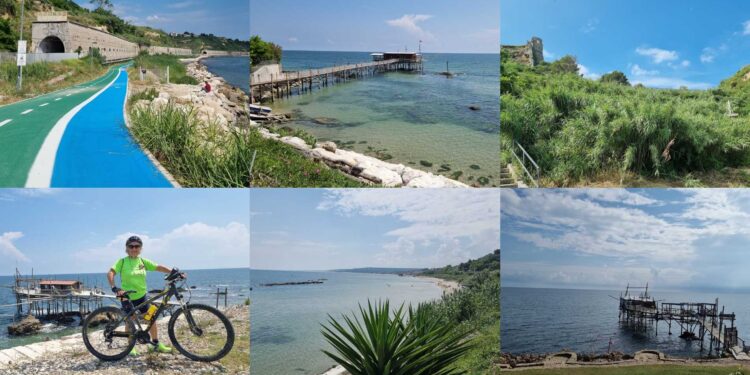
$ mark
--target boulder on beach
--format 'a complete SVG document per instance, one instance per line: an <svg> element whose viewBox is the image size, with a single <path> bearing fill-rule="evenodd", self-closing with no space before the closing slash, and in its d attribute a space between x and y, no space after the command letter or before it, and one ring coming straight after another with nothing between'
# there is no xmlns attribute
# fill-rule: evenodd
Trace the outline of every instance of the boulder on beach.
<svg viewBox="0 0 750 375"><path fill-rule="evenodd" d="M325 141L320 144L320 147L330 152L331 152L335 153L337 149L337 145L333 142L329 141Z"/></svg>
<svg viewBox="0 0 750 375"><path fill-rule="evenodd" d="M24 318L18 322L8 325L8 331L9 335L16 336L32 334L38 332L41 328L41 322L32 315L29 315Z"/></svg>

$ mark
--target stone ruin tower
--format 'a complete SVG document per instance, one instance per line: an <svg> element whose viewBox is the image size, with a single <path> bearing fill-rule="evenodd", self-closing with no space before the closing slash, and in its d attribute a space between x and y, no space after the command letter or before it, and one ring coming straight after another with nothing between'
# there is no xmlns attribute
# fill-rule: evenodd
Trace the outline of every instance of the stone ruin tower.
<svg viewBox="0 0 750 375"><path fill-rule="evenodd" d="M543 43L541 38L536 37L532 37L532 39L527 43L527 47L530 49L531 61L531 65L535 66L539 65L544 62L543 47Z"/></svg>
<svg viewBox="0 0 750 375"><path fill-rule="evenodd" d="M533 37L524 45L519 45L515 46L511 45L504 45L500 47L509 53L512 59L520 63L532 66L538 66L544 62L543 49L543 42L541 38Z"/></svg>

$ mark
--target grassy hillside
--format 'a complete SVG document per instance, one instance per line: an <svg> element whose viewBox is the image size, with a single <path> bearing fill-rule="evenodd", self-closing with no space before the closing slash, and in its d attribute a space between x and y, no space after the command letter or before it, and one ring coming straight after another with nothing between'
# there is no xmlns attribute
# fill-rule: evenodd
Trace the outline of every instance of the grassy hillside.
<svg viewBox="0 0 750 375"><path fill-rule="evenodd" d="M570 57L536 67L520 65L503 54L501 86L501 142L503 163L511 160L509 150L513 140L518 141L541 166L543 186L607 184L695 186L707 185L750 185L750 175L745 170L750 164L750 101L747 89L749 66L715 90L699 91L683 89L673 90L653 89L625 84L614 79L595 81L582 78ZM727 101L731 101L737 117L727 117Z"/></svg>
<svg viewBox="0 0 750 375"><path fill-rule="evenodd" d="M66 11L71 21L93 27L106 26L108 32L138 44L190 48L195 52L203 48L220 50L243 51L249 51L249 41L221 37L210 34L194 34L187 32L176 35L171 35L161 30L143 26L136 26L131 24L114 14L109 10L101 8L91 11L78 5L71 0L37 0L25 2L25 10L24 35L29 40L31 33L31 21L34 20L37 12L52 11ZM0 50L7 51L15 51L18 37L18 24L20 16L20 0L0 0Z"/></svg>
<svg viewBox="0 0 750 375"><path fill-rule="evenodd" d="M500 347L499 339L500 325L500 304L499 300L500 286L500 277L499 250L496 251L483 257L453 266L427 270L421 273L423 275L459 281L462 286L460 290L452 294L445 296L439 301L421 305L420 308L429 309L439 317L458 323L474 332L473 337L475 345L470 352L459 360L458 367L470 374L499 374L499 368L494 366L499 357Z"/></svg>

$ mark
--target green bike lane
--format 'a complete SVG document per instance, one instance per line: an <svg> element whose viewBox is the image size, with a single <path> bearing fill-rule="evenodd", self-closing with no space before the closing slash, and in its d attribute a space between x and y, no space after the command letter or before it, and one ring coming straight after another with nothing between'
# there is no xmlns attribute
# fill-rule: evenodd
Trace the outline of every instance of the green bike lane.
<svg viewBox="0 0 750 375"><path fill-rule="evenodd" d="M101 90L114 80L123 64L109 69L103 76L88 82L33 98L0 107L0 187L24 187L30 170L39 151L45 139L51 130L62 117Z"/></svg>

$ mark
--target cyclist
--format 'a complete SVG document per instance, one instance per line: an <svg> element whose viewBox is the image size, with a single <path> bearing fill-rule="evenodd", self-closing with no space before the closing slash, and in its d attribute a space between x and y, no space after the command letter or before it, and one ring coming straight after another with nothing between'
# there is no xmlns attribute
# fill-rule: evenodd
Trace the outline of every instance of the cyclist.
<svg viewBox="0 0 750 375"><path fill-rule="evenodd" d="M143 244L142 240L137 236L130 236L126 242L126 250L127 256L116 261L108 272L107 277L112 290L121 300L122 307L126 314L132 312L132 306L137 306L143 304L147 298L147 288L146 277L147 271L156 271L166 273L171 272L171 269L153 262L140 256ZM172 353L172 348L159 342L158 335L157 325L153 324L149 331L152 342L148 347L149 351L155 351L163 353ZM122 289L118 288L115 284L114 280L116 274L120 274ZM123 297L126 290L132 290L136 292L131 294L127 297L132 301L132 305ZM143 315L148 311L149 305L145 304L140 306L139 310ZM138 355L135 346L129 355Z"/></svg>

